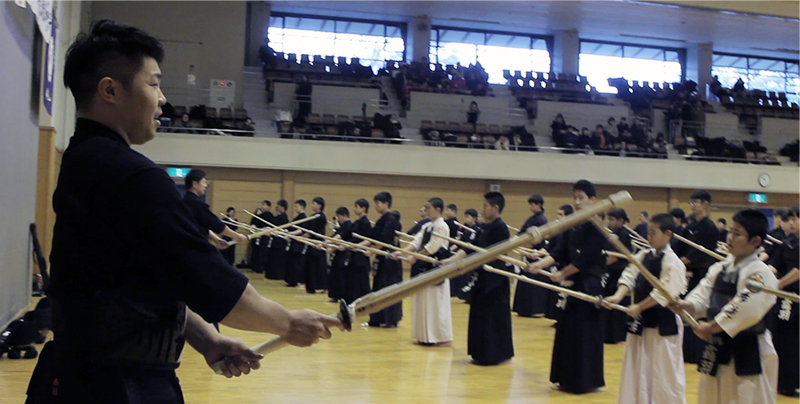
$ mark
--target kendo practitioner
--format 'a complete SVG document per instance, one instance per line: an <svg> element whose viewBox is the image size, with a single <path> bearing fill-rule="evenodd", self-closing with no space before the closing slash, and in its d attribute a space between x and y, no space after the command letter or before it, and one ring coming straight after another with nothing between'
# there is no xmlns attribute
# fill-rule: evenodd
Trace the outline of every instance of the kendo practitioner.
<svg viewBox="0 0 800 404"><path fill-rule="evenodd" d="M406 233L410 235L414 235L421 230L422 226L431 221L429 217L428 219L428 214L425 206L422 206L419 211L420 215L420 220L416 222L414 226L409 229Z"/></svg>
<svg viewBox="0 0 800 404"><path fill-rule="evenodd" d="M746 288L749 281L761 283L764 287L774 289L778 287L778 280L766 264L758 258L757 251L768 231L768 222L765 214L753 209L745 209L734 215L728 238L728 251L731 257L711 265L706 275L686 297L672 306L674 311L684 310L700 320L693 332L705 342L704 352L698 365L700 376L697 402L705 404L774 404L776 400L778 357L772 342L772 336L766 326L766 318L776 299L775 295L763 292L755 293Z"/></svg>
<svg viewBox="0 0 800 404"><path fill-rule="evenodd" d="M462 230L460 226L458 225L457 214L458 209L456 204L448 204L442 213L442 216L449 229L449 238L459 238L459 234Z"/></svg>
<svg viewBox="0 0 800 404"><path fill-rule="evenodd" d="M618 404L686 404L686 383L682 348L684 328L681 318L666 307L670 299L685 293L686 283L685 266L669 245L676 225L670 214L661 213L653 216L648 225L648 242L652 248L640 251L635 257L649 272L659 279L669 293L666 297L653 287L635 265L628 265L618 278L618 287L612 296L606 298L606 302L622 304L632 292L634 296L634 304L627 306L631 314L622 363Z"/></svg>
<svg viewBox="0 0 800 404"><path fill-rule="evenodd" d="M209 364L223 359L222 372L227 376L239 376L257 368L261 356L248 349L244 341L220 335L209 323L219 321L232 327L281 335L291 345L308 346L331 335L328 327L342 327L340 320L307 310L291 311L257 293L244 275L230 266L208 241L208 232L201 232L167 172L130 146L144 144L155 137L162 106L166 101L160 87L160 64L165 54L159 41L136 28L101 19L91 24L88 34L80 34L67 51L63 79L75 98L77 116L75 132L63 156L53 203L56 214L51 259L51 283L47 292L52 301L53 340L45 345L29 383L27 403L82 403L105 404L155 403L178 404L184 402L176 373L185 341L201 353Z"/></svg>
<svg viewBox="0 0 800 404"><path fill-rule="evenodd" d="M305 284L305 271L306 249L307 245L295 240L288 239L286 266L286 286L291 287L299 286ZM294 208L296 216L291 220L293 222L307 218L305 213L306 201L302 199L297 199L294 204ZM290 234L298 236L304 234L303 228L308 225L306 221L294 227L296 229L289 232Z"/></svg>
<svg viewBox="0 0 800 404"><path fill-rule="evenodd" d="M264 273L266 279L279 280L283 278L270 269L274 267L272 267L270 263L272 258L270 246L272 242L273 236L271 235L267 235L259 237L259 271ZM259 228L265 228L270 226L267 223L274 225L274 221L275 217L271 210L272 206L271 201L265 200L262 203L261 208L262 212L257 216L262 220L256 220L260 224Z"/></svg>
<svg viewBox="0 0 800 404"><path fill-rule="evenodd" d="M783 229L785 222L788 227L789 216L788 218L788 209L777 209L773 211L773 229L767 234L777 240L782 240L787 237L787 233ZM764 250L760 256L763 262L769 262L770 258L774 255L774 253L780 249L780 244L765 239L765 243L761 246Z"/></svg>
<svg viewBox="0 0 800 404"><path fill-rule="evenodd" d="M376 194L373 201L376 210L381 216L375 225L369 238L388 244L397 246L396 232L401 229L400 224L391 212L392 196L387 191ZM376 270L373 282L373 292L397 283L402 282L402 267L400 261L380 256L376 258ZM396 328L403 315L402 310L402 302L398 302L376 313L370 314L369 327ZM369 246L372 244L366 240L359 244ZM391 252L387 248L382 248L386 251Z"/></svg>
<svg viewBox="0 0 800 404"><path fill-rule="evenodd" d="M232 207L228 207L226 210L226 214L227 220L223 221L226 226L232 231L236 232L239 226L233 222L237 221L235 214L235 209ZM235 259L236 245L234 244L221 251L226 260L229 264L234 265ZM231 237L224 235L221 237L224 241L228 242L235 241Z"/></svg>
<svg viewBox="0 0 800 404"><path fill-rule="evenodd" d="M454 296L468 303L471 290L474 285L476 275L474 271L468 273L456 276L450 279L451 291L451 296ZM459 240L473 245L477 243L478 237L481 231L481 226L477 224L478 213L475 209L469 208L464 213L464 225L474 231L463 230L460 234ZM457 252L461 247L455 244L451 244L450 249L453 253Z"/></svg>
<svg viewBox="0 0 800 404"><path fill-rule="evenodd" d="M248 258L247 262L249 268L255 272L260 268L259 262L260 258L259 250L260 246L259 238L254 238L256 239L251 239L248 245ZM251 217L250 224L252 227L259 228L259 226L264 226L263 222L262 222L256 217ZM262 213L262 209L260 207L255 210L254 214L257 216Z"/></svg>
<svg viewBox="0 0 800 404"><path fill-rule="evenodd" d="M305 285L307 293L314 294L318 290L326 291L328 287L327 254L323 246L318 248L309 246L306 249L306 264L305 268L306 280ZM305 223L308 230L324 235L326 231L327 219L324 213L325 201L322 197L317 196L313 198L311 203L312 215L318 215L317 218ZM324 241L321 237L306 233L305 236L315 240Z"/></svg>
<svg viewBox="0 0 800 404"><path fill-rule="evenodd" d="M690 203L693 219L689 223L686 229L685 238L712 251L716 250L719 237L719 230L709 216L711 209L711 194L706 190L695 190L690 197ZM686 244L682 250L681 260L686 266L688 281L688 291L694 289L704 277L709 268L716 260L707 254ZM684 360L688 363L699 363L705 344L693 333L684 333Z"/></svg>
<svg viewBox="0 0 800 404"><path fill-rule="evenodd" d="M269 259L266 270L275 279L286 279L287 246L288 247L286 238L274 233L270 238L266 248L269 248ZM282 199L276 203L276 214L273 218L271 223L277 227L290 223L286 212L288 208L288 204L286 200Z"/></svg>
<svg viewBox="0 0 800 404"><path fill-rule="evenodd" d="M675 230L674 235L677 235L686 238L687 228L687 219L684 211L680 208L674 208L670 210L670 215L672 216L675 223ZM671 244L672 251L680 257L685 255L684 249L691 247L674 237L672 237Z"/></svg>
<svg viewBox="0 0 800 404"><path fill-rule="evenodd" d="M508 277L477 269L477 279L471 293L468 333L468 353L472 358L472 363L481 366L498 365L511 359L514 355L512 332L510 302L510 287ZM484 195L483 210L484 221L477 245L484 248L509 239L509 228L500 216L505 204L504 196L498 192L489 192ZM452 257L442 262L443 265L463 258L472 251L461 249ZM498 259L488 264L496 268L510 270L507 264Z"/></svg>
<svg viewBox="0 0 800 404"><path fill-rule="evenodd" d="M414 295L411 334L417 344L425 346L451 346L453 338L449 283L449 278L441 283L421 291ZM419 260L414 256L406 254L404 252L415 252L441 260L452 256L448 248L449 243L446 239L436 236L448 236L451 232L442 214L445 207L441 198L435 197L428 200L426 207L430 220L404 249L392 253L391 258L398 259L403 254L412 265L412 277L422 274L434 268L434 264Z"/></svg>
<svg viewBox="0 0 800 404"><path fill-rule="evenodd" d="M233 231L226 226L219 217L212 213L209 206L201 197L205 195L208 187L205 171L197 169L192 169L184 179L186 190L183 201L189 209L199 231L208 238L214 240L216 246L221 249L227 248L228 243L216 235L220 234L225 235L230 237L238 243L247 243L248 239L243 235Z"/></svg>
<svg viewBox="0 0 800 404"><path fill-rule="evenodd" d="M534 285L522 282L518 282L516 288L514 301L512 311L521 317L540 317L545 314L549 295L546 289L540 288ZM528 203L532 214L524 223L520 228L518 236L523 234L531 227L539 227L545 225L548 221L544 214L544 200L541 194L533 194L528 199ZM550 277L539 274L533 274L525 272L522 275L539 281L548 282ZM546 248L547 241L544 241L536 245L525 246L537 249ZM532 262L540 257L525 256L526 262Z"/></svg>
<svg viewBox="0 0 800 404"><path fill-rule="evenodd" d="M551 290L548 293L548 298L547 309L545 313L545 317L552 320L558 320L562 311L559 307L559 301L566 299L566 296ZM565 248L563 245L565 242L565 233L560 233L551 239L546 248L548 254L552 254L553 251L560 251ZM568 204L564 204L557 210L556 215L557 220L561 219L575 212L572 206ZM552 272L559 269L554 265L558 263L554 262L549 269ZM548 280L549 283L555 284L552 280ZM551 326L555 327L555 323Z"/></svg>
<svg viewBox="0 0 800 404"><path fill-rule="evenodd" d="M369 257L362 252L351 250L349 256L349 262L346 266L344 285L345 288L343 297L348 304L365 295L371 292L370 279L370 262ZM370 205L368 201L364 198L360 198L354 202L353 213L357 218L353 223L352 229L351 233L366 235L372 235L372 226L367 216ZM360 241L353 238L349 240L355 243Z"/></svg>
<svg viewBox="0 0 800 404"><path fill-rule="evenodd" d="M562 310L556 328L551 366L550 381L558 386L560 390L576 394L588 393L604 386L603 361L603 324L600 310L591 303L568 297L559 303ZM553 274L552 280L574 290L594 296L603 294L602 275L606 257L601 253L607 239L592 223L588 222L577 226L565 232L565 240L561 249L553 251L551 256L534 263L529 267L531 272L535 272L559 262L563 268ZM596 193L594 185L586 180L580 180L573 187L573 197L577 211L596 202Z"/></svg>
<svg viewBox="0 0 800 404"><path fill-rule="evenodd" d="M615 344L626 340L628 330L628 317L624 312L617 310L603 312L605 319L605 330L604 343ZM626 259L609 256L605 257L605 269L602 280L605 296L612 295L617 288L617 284L623 272L629 263ZM606 222L609 228L630 252L632 248L632 234L625 228L625 224L629 222L626 211L619 207L606 213ZM619 303L625 306L630 305L630 298L626 296ZM605 248L609 251L617 251L611 242L607 242ZM648 232L652 224L652 220L648 225ZM680 292L685 293L685 286ZM685 269L681 276L685 276Z"/></svg>
<svg viewBox="0 0 800 404"><path fill-rule="evenodd" d="M774 325L774 344L779 357L778 394L796 397L800 379L798 358L800 358L800 323L798 319L799 304L784 298L778 298L777 303L773 309L772 313ZM794 206L787 213L787 235L779 246L775 249L769 263L778 278L778 289L797 294L800 293L798 280L800 276L798 269L799 250L798 245L798 237L800 230L798 207Z"/></svg>
<svg viewBox="0 0 800 404"><path fill-rule="evenodd" d="M343 299L345 294L345 280L348 269L350 258L350 251L346 246L342 245L335 249L332 247L328 247L328 253L332 255L328 281L328 296L330 302L336 302L340 299ZM333 236L333 238L349 242L352 241L352 231L353 225L350 219L349 209L345 207L338 207L335 213L335 216L338 226Z"/></svg>

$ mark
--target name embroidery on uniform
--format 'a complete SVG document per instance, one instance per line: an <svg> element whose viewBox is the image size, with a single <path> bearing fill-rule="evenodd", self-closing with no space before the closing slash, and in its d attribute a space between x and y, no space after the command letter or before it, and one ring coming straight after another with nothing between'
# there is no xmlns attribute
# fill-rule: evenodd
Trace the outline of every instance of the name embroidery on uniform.
<svg viewBox="0 0 800 404"><path fill-rule="evenodd" d="M789 299L781 298L781 307L778 316L779 319L783 321L789 321L791 316L792 303Z"/></svg>
<svg viewBox="0 0 800 404"><path fill-rule="evenodd" d="M712 371L717 361L718 345L721 341L718 337L712 336L709 344L707 344L702 355L702 358L699 367L699 371L704 374L711 374Z"/></svg>

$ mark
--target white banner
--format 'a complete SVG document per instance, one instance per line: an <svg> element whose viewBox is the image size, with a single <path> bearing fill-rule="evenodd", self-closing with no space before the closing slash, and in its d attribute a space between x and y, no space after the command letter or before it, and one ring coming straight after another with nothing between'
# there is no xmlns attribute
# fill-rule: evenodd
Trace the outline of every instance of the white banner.
<svg viewBox="0 0 800 404"><path fill-rule="evenodd" d="M43 37L45 43L49 44L53 44L53 38L52 33L53 29L51 25L53 24L53 0L27 0L36 18L40 33Z"/></svg>

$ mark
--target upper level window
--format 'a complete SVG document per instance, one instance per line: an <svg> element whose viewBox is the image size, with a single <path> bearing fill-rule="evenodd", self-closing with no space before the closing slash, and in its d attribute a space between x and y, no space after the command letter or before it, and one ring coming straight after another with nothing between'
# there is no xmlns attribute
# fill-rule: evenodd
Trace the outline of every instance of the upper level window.
<svg viewBox="0 0 800 404"><path fill-rule="evenodd" d="M681 50L664 48L585 41L581 41L579 60L579 75L587 77L588 83L600 92L617 94L617 89L608 85L608 78L624 78L632 85L634 80L641 84L646 81L650 83L670 83L682 81Z"/></svg>
<svg viewBox="0 0 800 404"><path fill-rule="evenodd" d="M741 77L747 90L760 90L786 93L787 99L793 102L798 102L798 92L800 88L800 77L798 70L798 61L793 61L726 54L714 54L712 62L712 75L717 76L723 87L732 88Z"/></svg>
<svg viewBox="0 0 800 404"><path fill-rule="evenodd" d="M346 57L349 64L352 58L359 58L361 64L371 66L375 72L384 67L386 60L403 60L405 47L403 36L404 27L398 24L326 19L297 16L272 15L270 19L270 25L268 29L268 40L273 50L277 52L296 54L299 62L300 54L341 57Z"/></svg>
<svg viewBox="0 0 800 404"><path fill-rule="evenodd" d="M431 32L430 52L429 61L433 63L439 63L444 66L460 64L465 67L471 64L480 63L489 76L488 83L497 84L505 84L506 80L503 76L503 70L549 72L551 68L551 58L548 49L548 38L517 34L467 31L439 27L435 27Z"/></svg>

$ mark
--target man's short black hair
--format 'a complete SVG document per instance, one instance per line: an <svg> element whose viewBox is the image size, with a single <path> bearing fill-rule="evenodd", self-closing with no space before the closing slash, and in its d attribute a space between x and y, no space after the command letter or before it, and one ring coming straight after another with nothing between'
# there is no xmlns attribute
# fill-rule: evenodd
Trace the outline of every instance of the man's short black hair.
<svg viewBox="0 0 800 404"><path fill-rule="evenodd" d="M502 213L505 205L505 199L501 192L489 192L484 194L484 198L490 205L494 206L498 206L499 210L499 213Z"/></svg>
<svg viewBox="0 0 800 404"><path fill-rule="evenodd" d="M711 194L706 190L702 189L694 191L691 195L689 199L696 199L705 201L711 203L712 199Z"/></svg>
<svg viewBox="0 0 800 404"><path fill-rule="evenodd" d="M722 225L727 225L727 223L726 219L722 218L720 218L716 221L718 222L724 224Z"/></svg>
<svg viewBox="0 0 800 404"><path fill-rule="evenodd" d="M363 198L360 198L355 201L355 205L356 205L365 209L365 213L368 213L370 205L368 201L367 200Z"/></svg>
<svg viewBox="0 0 800 404"><path fill-rule="evenodd" d="M445 207L448 209L452 210L453 212L457 212L457 208L458 209L456 204L449 204Z"/></svg>
<svg viewBox="0 0 800 404"><path fill-rule="evenodd" d="M294 203L301 206L301 207L305 208L306 206L306 201L302 199L299 199L294 202Z"/></svg>
<svg viewBox="0 0 800 404"><path fill-rule="evenodd" d="M428 202L434 209L438 208L440 212L442 212L444 208L444 203L442 199L438 197L433 197L428 200Z"/></svg>
<svg viewBox="0 0 800 404"><path fill-rule="evenodd" d="M574 208L569 204L564 204L558 209L563 211L566 216L571 215L573 212L574 214Z"/></svg>
<svg viewBox="0 0 800 404"><path fill-rule="evenodd" d="M800 207L796 205L797 206L792 206L788 211L787 215L787 219L788 221L788 217L793 217L800 218Z"/></svg>
<svg viewBox="0 0 800 404"><path fill-rule="evenodd" d="M267 205L267 206L271 207L272 205L271 201L267 200L263 200L262 203L263 204Z"/></svg>
<svg viewBox="0 0 800 404"><path fill-rule="evenodd" d="M757 236L764 240L769 229L767 217L761 212L757 210L748 208L740 211L733 216L732 220L742 226L748 234L748 241Z"/></svg>
<svg viewBox="0 0 800 404"><path fill-rule="evenodd" d="M232 211L236 212L235 211L235 208L233 207L229 207L226 209L226 213Z"/></svg>
<svg viewBox="0 0 800 404"><path fill-rule="evenodd" d="M544 201L543 196L537 193L532 195L528 198L528 203L531 204L537 204L542 206L544 205Z"/></svg>
<svg viewBox="0 0 800 404"><path fill-rule="evenodd" d="M199 182L206 177L206 173L200 169L191 169L184 179L184 184L187 191L192 188L193 182Z"/></svg>
<svg viewBox="0 0 800 404"><path fill-rule="evenodd" d="M641 211L640 213L643 217L647 218L649 217L649 213L646 211Z"/></svg>
<svg viewBox="0 0 800 404"><path fill-rule="evenodd" d="M312 202L317 203L319 206L320 204L320 211L324 211L325 206L325 202L324 198L320 197L321 196L317 196L312 199Z"/></svg>
<svg viewBox="0 0 800 404"><path fill-rule="evenodd" d="M665 213L660 213L653 216L649 221L651 223L655 225L663 232L669 231L674 234L676 226L675 222L671 214Z"/></svg>
<svg viewBox="0 0 800 404"><path fill-rule="evenodd" d="M126 90L130 90L133 78L142 67L146 57L151 57L160 65L164 58L164 49L159 41L142 30L106 19L102 19L92 23L87 33L79 34L66 53L63 78L65 86L71 90L78 110L83 110L88 107L95 94L98 84L102 78L107 77L120 81Z"/></svg>
<svg viewBox="0 0 800 404"><path fill-rule="evenodd" d="M476 218L478 217L478 213L475 209L469 208L471 209L467 209L464 213L465 216L470 216L474 218Z"/></svg>
<svg viewBox="0 0 800 404"><path fill-rule="evenodd" d="M344 207L340 207L336 210L335 214L338 215L349 217L349 212L348 208Z"/></svg>
<svg viewBox="0 0 800 404"><path fill-rule="evenodd" d="M287 210L288 208L288 202L284 199L280 199L276 204L276 205L281 207L285 209L283 210Z"/></svg>
<svg viewBox="0 0 800 404"><path fill-rule="evenodd" d="M773 217L777 217L781 218L782 221L788 221L788 210L786 209L778 209L773 211Z"/></svg>
<svg viewBox="0 0 800 404"><path fill-rule="evenodd" d="M594 184L587 180L583 179L575 183L572 189L574 193L574 191L581 191L585 193L587 197L591 198L592 197L596 197L596 192Z"/></svg>
<svg viewBox="0 0 800 404"><path fill-rule="evenodd" d="M392 197L390 193L385 191L381 192L380 192L374 196L374 201L377 202L387 203L390 208L392 205Z"/></svg>
<svg viewBox="0 0 800 404"><path fill-rule="evenodd" d="M629 219L627 213L624 209L620 208L614 208L607 213L608 216L616 219L620 219L626 222L629 222Z"/></svg>
<svg viewBox="0 0 800 404"><path fill-rule="evenodd" d="M686 218L685 212L680 208L674 208L670 210L669 214L674 217L678 218L681 222L681 223L685 222Z"/></svg>

